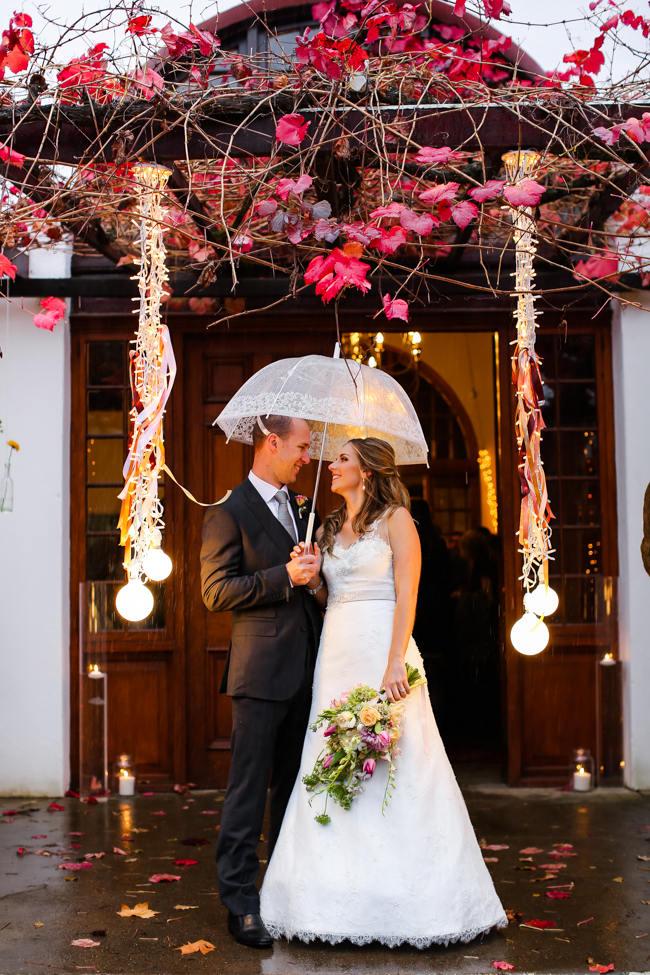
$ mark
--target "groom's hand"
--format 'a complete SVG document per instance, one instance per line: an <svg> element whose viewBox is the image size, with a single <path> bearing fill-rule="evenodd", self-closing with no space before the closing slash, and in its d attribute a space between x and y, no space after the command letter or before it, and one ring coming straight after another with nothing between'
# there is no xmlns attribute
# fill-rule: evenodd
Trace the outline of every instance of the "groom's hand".
<svg viewBox="0 0 650 975"><path fill-rule="evenodd" d="M286 566L289 577L293 586L302 586L306 585L319 574L321 561L320 554L305 554L296 555L292 553L290 561Z"/></svg>

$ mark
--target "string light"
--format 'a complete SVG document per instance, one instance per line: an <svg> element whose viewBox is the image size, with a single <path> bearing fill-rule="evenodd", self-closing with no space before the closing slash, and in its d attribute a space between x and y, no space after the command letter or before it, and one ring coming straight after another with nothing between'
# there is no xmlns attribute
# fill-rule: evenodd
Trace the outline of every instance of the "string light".
<svg viewBox="0 0 650 975"><path fill-rule="evenodd" d="M168 276L165 262L166 252L163 235L162 195L171 172L164 167L144 163L133 168L136 185L137 224L140 234L139 272L136 277L139 285L138 328L130 362L130 374L133 402L130 414L130 446L123 470L125 485L119 496L122 502L118 524L128 582L117 594L116 605L118 611L126 620L137 621L146 618L153 608L153 594L144 584L142 575L162 579L171 572L171 560L160 550L163 508L158 493L158 481L164 462L163 419L164 409L174 381L176 369L168 328L161 319L161 304ZM147 573L147 565L155 571Z"/></svg>
<svg viewBox="0 0 650 975"><path fill-rule="evenodd" d="M530 605L537 607L534 613L528 611L512 628L511 637L514 647L523 653L536 653L544 649L548 641L548 628L536 615L547 615L557 596L548 586L548 563L551 552L551 531L549 520L552 516L540 450L543 424L538 393L541 387L538 357L535 350L537 312L535 306L534 277L534 259L536 252L536 230L533 207L529 206L513 206L510 211L513 224L515 247L515 286L517 338L513 358L513 380L516 386L517 400L515 422L519 459L518 464L520 477L527 488L522 494L519 530L519 543L522 556L522 574L526 610ZM532 176L540 160L539 153L527 150L517 150L502 155L508 182L515 185ZM523 648L535 646L534 650Z"/></svg>
<svg viewBox="0 0 650 975"><path fill-rule="evenodd" d="M493 469L491 456L489 450L485 449L480 449L478 455L479 470L485 486L486 501L490 516L490 530L495 535L498 531L498 509L497 494L493 474Z"/></svg>

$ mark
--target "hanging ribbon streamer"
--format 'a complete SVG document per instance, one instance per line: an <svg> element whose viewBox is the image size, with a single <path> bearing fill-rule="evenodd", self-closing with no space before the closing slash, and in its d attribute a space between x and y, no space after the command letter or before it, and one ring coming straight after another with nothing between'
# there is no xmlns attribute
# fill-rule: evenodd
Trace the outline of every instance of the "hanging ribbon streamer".
<svg viewBox="0 0 650 975"><path fill-rule="evenodd" d="M518 536L523 563L522 576L525 593L533 591L540 581L548 587L548 561L552 551L550 519L554 517L550 507L541 455L541 436L544 425L540 404L543 400L543 389L540 371L540 360L535 350L537 312L535 307L534 278L534 256L536 252L536 230L533 207L521 206L511 208L515 246L515 285L517 337L512 362L512 379L517 398L515 424L518 449L518 470L522 495ZM508 182L515 185L532 175L539 161L539 154L521 149L503 155Z"/></svg>

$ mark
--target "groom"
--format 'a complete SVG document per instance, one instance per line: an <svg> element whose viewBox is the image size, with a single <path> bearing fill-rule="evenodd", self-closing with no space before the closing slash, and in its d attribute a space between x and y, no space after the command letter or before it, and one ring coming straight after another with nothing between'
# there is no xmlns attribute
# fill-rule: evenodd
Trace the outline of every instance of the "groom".
<svg viewBox="0 0 650 975"><path fill-rule="evenodd" d="M319 588L319 558L309 554L290 559L294 545L305 538L308 515L287 485L294 483L301 468L309 462L310 430L306 420L272 415L257 419L253 437L255 461L248 476L225 501L205 514L201 555L202 598L209 611L233 611L231 644L222 687L232 698L231 763L216 853L220 898L229 911L228 930L243 945L260 948L271 947L272 940L259 915L259 894L255 884L259 869L257 854L269 781L271 790L269 848L270 859L299 767L310 707L313 672L322 618L313 593Z"/></svg>

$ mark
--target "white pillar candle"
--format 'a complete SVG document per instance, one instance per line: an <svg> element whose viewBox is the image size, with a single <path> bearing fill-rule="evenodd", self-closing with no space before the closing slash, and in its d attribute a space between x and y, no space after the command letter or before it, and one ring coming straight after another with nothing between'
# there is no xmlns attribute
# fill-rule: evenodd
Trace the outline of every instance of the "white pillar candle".
<svg viewBox="0 0 650 975"><path fill-rule="evenodd" d="M135 776L129 774L127 770L120 770L119 783L119 795L124 796L133 796L135 793Z"/></svg>
<svg viewBox="0 0 650 975"><path fill-rule="evenodd" d="M591 773L587 772L582 768L580 767L573 773L573 787L574 791L589 791L591 788Z"/></svg>

